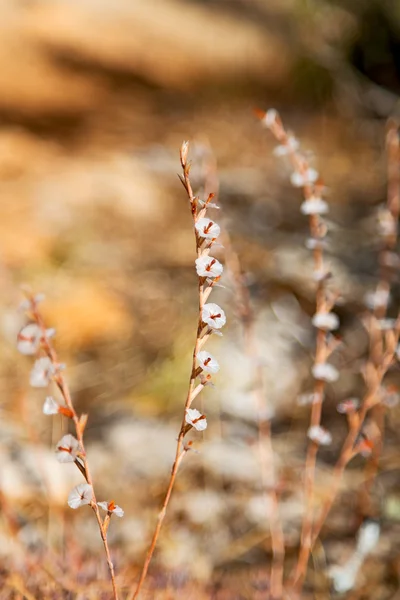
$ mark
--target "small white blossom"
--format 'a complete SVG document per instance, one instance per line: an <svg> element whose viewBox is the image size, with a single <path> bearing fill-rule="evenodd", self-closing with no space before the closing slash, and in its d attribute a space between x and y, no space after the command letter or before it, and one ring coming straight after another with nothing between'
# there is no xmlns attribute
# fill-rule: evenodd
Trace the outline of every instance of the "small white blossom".
<svg viewBox="0 0 400 600"><path fill-rule="evenodd" d="M364 298L364 301L367 307L372 310L382 307L386 307L388 305L390 298L390 294L388 290L384 289L378 289L373 292L367 292Z"/></svg>
<svg viewBox="0 0 400 600"><path fill-rule="evenodd" d="M324 249L328 246L325 240L317 238L307 238L305 244L306 248L310 250L320 249Z"/></svg>
<svg viewBox="0 0 400 600"><path fill-rule="evenodd" d="M373 550L379 541L380 529L379 524L373 521L366 521L361 527L358 534L357 546L353 554L344 566L336 566L330 569L330 576L333 581L333 585L336 591L342 594L351 590L356 584L357 577L365 557Z"/></svg>
<svg viewBox="0 0 400 600"><path fill-rule="evenodd" d="M74 462L77 456L79 449L79 443L77 439L70 434L66 434L58 443L56 449L56 457L59 462L64 463L70 462Z"/></svg>
<svg viewBox="0 0 400 600"><path fill-rule="evenodd" d="M186 411L185 422L191 425L198 431L204 431L207 427L207 421L205 416L200 413L197 409L192 409L188 408Z"/></svg>
<svg viewBox="0 0 400 600"><path fill-rule="evenodd" d="M195 262L196 266L196 270L197 274L201 277L209 277L213 278L220 277L223 271L223 265L216 259L210 256L202 256L197 258Z"/></svg>
<svg viewBox="0 0 400 600"><path fill-rule="evenodd" d="M105 502L97 502L98 506L107 512L114 514L118 517L123 517L124 515L124 510L120 507L114 503L114 501L109 502L103 501Z"/></svg>
<svg viewBox="0 0 400 600"><path fill-rule="evenodd" d="M220 368L217 361L209 352L205 351L200 351L197 355L197 359L201 368L206 372L214 374L218 372Z"/></svg>
<svg viewBox="0 0 400 600"><path fill-rule="evenodd" d="M312 368L312 373L314 378L320 380L327 382L333 382L337 381L339 377L339 373L337 369L332 365L328 363L317 363Z"/></svg>
<svg viewBox="0 0 400 600"><path fill-rule="evenodd" d="M358 398L348 398L342 402L337 405L337 411L342 414L347 414L355 412L359 407L360 406L360 402Z"/></svg>
<svg viewBox="0 0 400 600"><path fill-rule="evenodd" d="M319 174L314 168L310 168L305 171L305 173L303 174L296 171L291 174L290 181L294 187L302 187L308 184L313 183L318 180Z"/></svg>
<svg viewBox="0 0 400 600"><path fill-rule="evenodd" d="M273 153L276 157L280 157L285 156L289 154L298 150L300 145L298 140L293 136L289 136L286 143L278 146L274 149Z"/></svg>
<svg viewBox="0 0 400 600"><path fill-rule="evenodd" d="M39 347L42 334L40 327L35 323L30 323L24 327L19 333L17 339L17 348L19 352L25 355L32 355L36 353Z"/></svg>
<svg viewBox="0 0 400 600"><path fill-rule="evenodd" d="M314 425L316 426L311 426L308 430L307 435L310 440L321 445L330 445L332 441L332 437L329 431L320 426Z"/></svg>
<svg viewBox="0 0 400 600"><path fill-rule="evenodd" d="M320 312L322 313L317 313L313 315L312 322L313 326L319 329L330 331L337 329L339 326L339 320L336 314L330 312L326 313Z"/></svg>
<svg viewBox="0 0 400 600"><path fill-rule="evenodd" d="M297 398L297 404L300 406L304 406L309 405L314 403L315 399L315 394L313 393L303 393L305 394L300 394Z"/></svg>
<svg viewBox="0 0 400 600"><path fill-rule="evenodd" d="M210 219L206 218L200 218L195 224L195 228L199 235L204 238L213 240L217 238L220 234L220 229L219 225Z"/></svg>
<svg viewBox="0 0 400 600"><path fill-rule="evenodd" d="M265 114L265 115L262 120L262 122L265 126L269 128L270 127L274 124L277 118L278 114L276 110L274 109L269 109Z"/></svg>
<svg viewBox="0 0 400 600"><path fill-rule="evenodd" d="M225 325L226 321L226 317L224 311L216 304L212 303L208 303L203 306L202 315L202 321L206 324L213 329L219 329Z"/></svg>
<svg viewBox="0 0 400 600"><path fill-rule="evenodd" d="M92 489L90 485L86 483L82 483L75 487L70 493L68 499L68 504L71 508L76 509L84 505L88 504L92 501L93 493Z"/></svg>
<svg viewBox="0 0 400 600"><path fill-rule="evenodd" d="M305 215L321 215L329 213L329 206L327 202L321 198L312 196L312 197L308 199L301 204L300 209L301 213Z"/></svg>
<svg viewBox="0 0 400 600"><path fill-rule="evenodd" d="M52 396L47 396L43 405L43 413L46 415L51 415L58 414L59 410L59 406L58 404Z"/></svg>
<svg viewBox="0 0 400 600"><path fill-rule="evenodd" d="M332 580L335 591L341 594L349 591L354 588L359 570L359 561L354 559L354 555L351 560L347 561L349 562L343 566L333 566L329 571L329 575Z"/></svg>
<svg viewBox="0 0 400 600"><path fill-rule="evenodd" d="M368 520L361 526L358 534L357 547L357 552L364 556L368 554L374 549L377 544L379 540L380 534L380 527L378 523L374 521Z"/></svg>
<svg viewBox="0 0 400 600"><path fill-rule="evenodd" d="M51 379L54 374L55 370L50 358L46 357L41 358L36 360L30 375L30 385L33 387L47 387Z"/></svg>

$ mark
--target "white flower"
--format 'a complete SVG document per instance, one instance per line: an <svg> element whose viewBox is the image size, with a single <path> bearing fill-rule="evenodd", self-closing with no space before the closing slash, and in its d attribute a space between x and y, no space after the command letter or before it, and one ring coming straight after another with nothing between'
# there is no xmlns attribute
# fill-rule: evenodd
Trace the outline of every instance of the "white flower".
<svg viewBox="0 0 400 600"><path fill-rule="evenodd" d="M388 304L390 299L390 295L389 290L383 289L378 289L373 292L368 292L365 294L364 301L367 307L372 310L382 307L386 307Z"/></svg>
<svg viewBox="0 0 400 600"><path fill-rule="evenodd" d="M349 398L337 405L337 411L342 414L347 414L355 412L359 407L360 406L360 402L358 398Z"/></svg>
<svg viewBox="0 0 400 600"><path fill-rule="evenodd" d="M349 563L342 566L335 566L330 569L329 574L333 582L333 586L336 592L342 594L351 590L355 585L359 569L359 562L353 558L347 562Z"/></svg>
<svg viewBox="0 0 400 600"><path fill-rule="evenodd" d="M320 380L327 382L333 382L337 381L339 377L339 373L337 369L332 365L328 363L317 363L312 368L312 373L314 378Z"/></svg>
<svg viewBox="0 0 400 600"><path fill-rule="evenodd" d="M274 109L269 109L265 114L262 120L262 122L265 126L270 127L273 125L277 118L278 114L276 110Z"/></svg>
<svg viewBox="0 0 400 600"><path fill-rule="evenodd" d="M327 202L321 198L313 196L301 204L300 209L301 213L305 215L320 215L325 214L329 212L329 207Z"/></svg>
<svg viewBox="0 0 400 600"><path fill-rule="evenodd" d="M304 406L309 405L314 403L315 399L315 394L313 393L303 393L305 394L300 394L297 398L297 404L300 406Z"/></svg>
<svg viewBox="0 0 400 600"><path fill-rule="evenodd" d="M49 357L43 357L36 360L30 375L30 385L33 387L47 387L55 371L55 369Z"/></svg>
<svg viewBox="0 0 400 600"><path fill-rule="evenodd" d="M276 147L273 152L274 156L279 157L281 157L289 154L290 153L297 151L300 145L298 140L293 136L288 136L286 144L283 144Z"/></svg>
<svg viewBox="0 0 400 600"><path fill-rule="evenodd" d="M370 553L378 543L380 535L380 527L378 523L374 521L368 520L361 526L358 534L357 547L357 551L364 556Z"/></svg>
<svg viewBox="0 0 400 600"><path fill-rule="evenodd" d="M212 240L217 238L220 234L220 226L210 219L206 218L201 218L196 222L195 227L196 230L201 237Z"/></svg>
<svg viewBox="0 0 400 600"><path fill-rule="evenodd" d="M207 421L205 416L200 413L197 409L192 409L188 408L186 411L185 422L194 427L196 430L201 431L205 430L207 427Z"/></svg>
<svg viewBox="0 0 400 600"><path fill-rule="evenodd" d="M220 277L223 271L223 265L216 259L212 257L208 256L203 256L198 258L197 258L195 262L196 266L196 270L197 274L201 277L211 277L213 278Z"/></svg>
<svg viewBox="0 0 400 600"><path fill-rule="evenodd" d="M70 493L68 499L68 504L71 508L76 509L81 506L88 504L92 501L93 493L92 489L90 485L86 483L82 483L75 487Z"/></svg>
<svg viewBox="0 0 400 600"><path fill-rule="evenodd" d="M315 314L312 319L312 323L316 328L329 331L336 330L339 326L339 320L336 314L330 312L326 313L321 312Z"/></svg>
<svg viewBox="0 0 400 600"><path fill-rule="evenodd" d="M43 413L46 415L51 415L58 414L59 410L59 406L52 396L47 396L43 405Z"/></svg>
<svg viewBox="0 0 400 600"><path fill-rule="evenodd" d="M36 353L39 347L40 342L42 334L40 327L36 323L31 323L22 328L22 329L19 333L17 339L17 348L19 352L25 355L32 355Z"/></svg>
<svg viewBox="0 0 400 600"><path fill-rule="evenodd" d="M106 511L116 515L118 517L122 517L124 516L124 512L122 508L117 505L112 501L108 502L104 501L105 502L99 502L97 503L99 507Z"/></svg>
<svg viewBox="0 0 400 600"><path fill-rule="evenodd" d="M57 460L61 463L74 462L77 456L79 449L79 443L77 439L70 434L66 434L58 443L56 449L56 456Z"/></svg>
<svg viewBox="0 0 400 600"><path fill-rule="evenodd" d="M318 180L319 174L315 169L309 168L302 174L296 171L291 174L290 181L294 187L302 187L308 184L313 183Z"/></svg>
<svg viewBox="0 0 400 600"><path fill-rule="evenodd" d="M319 249L323 249L327 247L327 244L325 240L317 238L307 238L305 245L307 249L312 250Z"/></svg>
<svg viewBox="0 0 400 600"><path fill-rule="evenodd" d="M310 440L321 445L330 445L332 441L332 437L330 433L325 429L320 426L311 426L308 430L307 435Z"/></svg>
<svg viewBox="0 0 400 600"><path fill-rule="evenodd" d="M226 317L224 311L216 304L212 303L208 303L203 306L202 315L202 321L206 324L213 329L219 329L225 325L226 321Z"/></svg>
<svg viewBox="0 0 400 600"><path fill-rule="evenodd" d="M206 372L214 374L218 372L220 367L217 361L211 354L206 351L200 351L197 355L197 359L201 368Z"/></svg>

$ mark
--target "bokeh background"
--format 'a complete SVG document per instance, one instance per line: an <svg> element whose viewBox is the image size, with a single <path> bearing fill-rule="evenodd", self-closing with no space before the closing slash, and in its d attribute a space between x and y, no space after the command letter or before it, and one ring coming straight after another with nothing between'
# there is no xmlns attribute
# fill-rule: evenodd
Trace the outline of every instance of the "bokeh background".
<svg viewBox="0 0 400 600"><path fill-rule="evenodd" d="M55 340L79 412L89 412L86 442L100 500L114 498L125 510L125 518L111 523L110 541L121 585L127 590L138 574L170 472L188 378L196 324L196 286L192 224L184 192L177 178L180 143L189 138L195 164L217 164L221 220L241 261L255 311L278 468L285 483L281 504L290 565L298 546L302 506L301 478L309 407L298 405L297 397L311 388L313 293L311 259L304 246L308 222L299 212L300 193L290 187L288 166L271 155L275 143L254 117L253 108L276 107L301 140L328 187L331 204L329 262L344 300L338 310L344 344L334 359L343 376L328 392L323 420L333 433L333 445L321 452L318 490L324 491L347 428L336 408L338 401L361 392L359 370L368 343L361 322L364 294L377 283L376 207L386 199L385 120L400 113L400 3L387 0L189 0L79 0L0 0L0 278L1 284L0 393L1 598L109 598L109 587L99 538L89 510L70 511L65 503L70 489L82 480L72 465L57 464L53 448L66 426L41 414L45 391L29 389L30 359L17 354L15 340L25 318L19 309L22 283L47 296L43 308L47 323L58 331ZM182 467L151 572L149 598L266 598L270 552L268 509L262 498L253 394L254 368L245 354L232 283L228 273L214 299L227 311L226 335L207 346L223 366L213 389L205 389L203 400L210 426ZM367 509L359 493L364 476L362 459L352 465L313 559L305 596L327 598L331 592L327 567L345 563L355 546L355 535L364 517L378 518L382 528L380 542L359 577L354 598L393 598L398 591L400 562L399 409L394 406L388 417L385 452Z"/></svg>

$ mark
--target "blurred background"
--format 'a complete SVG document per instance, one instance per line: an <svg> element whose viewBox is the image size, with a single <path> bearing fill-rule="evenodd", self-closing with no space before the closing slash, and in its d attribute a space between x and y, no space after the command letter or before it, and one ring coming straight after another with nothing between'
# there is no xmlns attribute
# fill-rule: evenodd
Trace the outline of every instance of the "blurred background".
<svg viewBox="0 0 400 600"><path fill-rule="evenodd" d="M197 297L192 224L185 194L178 180L180 145L185 138L192 142L192 158L200 170L204 161L217 165L221 213L214 217L226 227L244 272L255 313L279 475L284 482L281 504L290 565L298 548L302 506L301 477L310 407L298 405L298 396L311 390L310 368L314 343L310 319L315 307L311 257L304 246L308 222L299 212L301 194L289 185L289 166L271 154L275 143L254 116L253 109L275 107L300 140L329 189L330 211L329 263L344 300L338 310L344 344L333 360L342 372L339 383L329 387L322 422L333 432L333 444L320 452L318 491L326 486L346 432L345 417L336 413L337 402L362 393L359 371L368 343L361 321L364 294L377 283L376 207L385 201L386 179L384 141L386 119L400 115L400 3L389 0L136 0L79 0L0 0L0 263L1 297L0 378L1 598L109 598L107 573L100 540L89 509L69 510L66 503L70 489L82 480L74 465L61 465L54 459L54 446L63 433L62 423L41 413L46 390L29 389L30 359L17 354L15 337L25 321L19 307L22 283L47 296L42 308L49 327L56 327L55 345L63 363L78 412L89 412L86 442L99 500L114 500L125 509L125 517L111 524L109 537L119 580L127 589L136 578L154 526L170 470L187 385L196 326ZM197 449L184 460L151 571L149 598L266 598L271 545L259 471L254 399L254 369L245 352L232 283L227 273L213 299L225 309L228 319L223 339L213 339L207 347L222 364L213 389L205 389L202 400L210 424L206 433L193 435ZM366 461L354 460L313 557L305 596L327 598L331 592L328 566L345 564L355 547L355 535L364 517L378 518L382 528L380 542L357 580L358 592L350 597L391 599L398 591L400 562L399 408L393 407L388 417L385 451L367 508L360 494ZM399 374L393 371L390 382L396 385Z"/></svg>

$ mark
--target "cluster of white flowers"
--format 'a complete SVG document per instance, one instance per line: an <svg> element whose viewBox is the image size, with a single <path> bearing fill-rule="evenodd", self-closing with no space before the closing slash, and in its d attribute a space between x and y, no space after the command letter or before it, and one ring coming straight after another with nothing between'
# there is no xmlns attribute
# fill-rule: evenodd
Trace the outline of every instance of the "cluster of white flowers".
<svg viewBox="0 0 400 600"><path fill-rule="evenodd" d="M223 273L223 266L217 259L210 255L211 248L215 245L221 230L219 225L211 219L205 216L206 210L211 207L219 208L208 200L203 202L196 198L196 203L202 207L194 216L198 255L195 261L196 272L203 287L202 297L207 300L213 288ZM202 305L201 312L201 320L203 327L200 346L201 348L209 334L221 335L220 330L226 323L225 311L219 305L210 302ZM201 385L211 383L211 377L219 371L220 367L215 357L203 349L196 353L197 367L196 374L200 376ZM207 427L207 418L196 409L188 407L186 411L185 418L187 429L193 428L199 431L204 431Z"/></svg>
<svg viewBox="0 0 400 600"><path fill-rule="evenodd" d="M55 334L55 329L46 329L35 322L30 322L22 328L17 337L17 350L24 355L36 355L43 350L47 354L36 359L31 371L29 380L32 387L39 388L46 388L62 369L63 365L54 362L53 355L50 350L49 341ZM55 452L57 460L61 463L76 463L82 472L85 473L85 469L81 445L77 438L70 434L63 436L57 444ZM75 487L70 493L68 499L68 504L71 508L75 509L86 504L92 504L94 494L92 485L86 482ZM48 415L62 414L69 417L73 417L74 413L68 406L61 405L51 396L46 396L43 406L43 414ZM124 511L112 501L96 503L99 507L108 512L108 520L112 513L119 517L123 517ZM204 264L204 270L209 271L207 277L217 277L222 271L222 265L217 261ZM32 311L43 298L42 294L22 302L21 309L28 311ZM216 372L215 361L211 356L203 355L204 370L211 372ZM203 225L208 232L212 227L207 228L208 224Z"/></svg>
<svg viewBox="0 0 400 600"><path fill-rule="evenodd" d="M270 108L262 119L264 125L269 128L280 144L274 149L274 155L280 157L289 156L293 170L290 177L291 185L304 189L304 200L300 207L300 212L304 215L310 217L310 229L311 235L306 242L306 247L310 250L319 254L319 259L314 261L313 279L318 284L317 308L312 320L313 326L324 333L324 346L328 347L328 339L329 333L339 328L339 317L331 311L331 305L326 288L326 283L332 275L320 259L322 251L326 246L325 238L327 234L328 228L322 217L329 212L329 206L326 200L322 197L325 190L317 171L309 166L306 156L299 150L300 145L297 139L290 133L286 132L276 110ZM331 383L337 381L339 377L339 372L334 366L326 362L317 361L312 368L312 375L317 382ZM312 441L321 445L331 444L331 434L324 429L319 424L309 427L308 436ZM323 392L316 394L310 393L299 396L298 401L299 405L317 404L323 401ZM320 291L323 296L323 302L319 301L321 297Z"/></svg>

